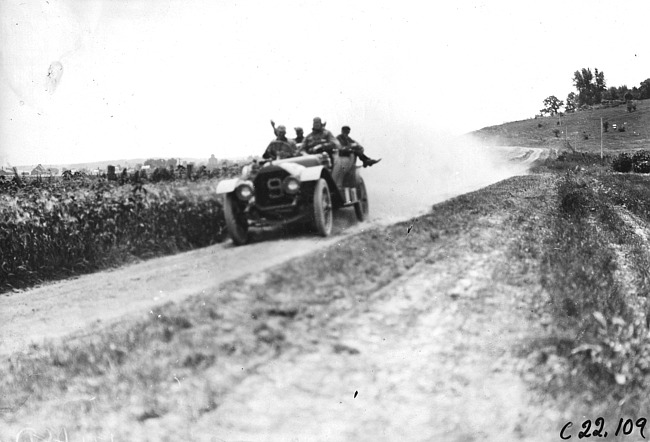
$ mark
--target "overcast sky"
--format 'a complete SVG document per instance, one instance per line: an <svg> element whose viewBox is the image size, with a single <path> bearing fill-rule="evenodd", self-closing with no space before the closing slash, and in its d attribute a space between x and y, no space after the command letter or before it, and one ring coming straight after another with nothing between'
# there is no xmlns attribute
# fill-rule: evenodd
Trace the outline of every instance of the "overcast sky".
<svg viewBox="0 0 650 442"><path fill-rule="evenodd" d="M0 165L54 164L128 158L208 157L213 154L220 158L261 154L273 135L268 120L309 129L313 116L321 116L335 134L343 123L353 126L353 137L371 142L408 132L410 142L420 137L426 145L432 131L458 134L503 122L534 117L549 94L564 100L572 89L572 72L586 66L604 71L608 86L636 86L650 76L650 54L644 20L650 9L647 1L449 1L446 5L422 1L345 1L95 0L2 0L0 46ZM432 142L430 150L443 148Z"/></svg>

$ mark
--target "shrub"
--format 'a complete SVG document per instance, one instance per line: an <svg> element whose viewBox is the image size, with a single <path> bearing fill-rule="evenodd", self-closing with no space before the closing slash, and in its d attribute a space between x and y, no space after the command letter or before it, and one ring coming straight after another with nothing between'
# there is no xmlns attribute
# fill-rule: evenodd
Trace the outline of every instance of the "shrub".
<svg viewBox="0 0 650 442"><path fill-rule="evenodd" d="M174 176L172 172L166 168L162 167L159 167L155 169L154 170L151 177L152 182L170 181L174 179Z"/></svg>
<svg viewBox="0 0 650 442"><path fill-rule="evenodd" d="M568 174L558 187L558 193L561 212L568 217L576 217L580 218L584 216L588 213L593 201L591 193L584 182L576 180L570 176L572 174Z"/></svg>
<svg viewBox="0 0 650 442"><path fill-rule="evenodd" d="M612 165L613 170L617 172L622 172L627 173L632 171L633 167L633 160L628 153L621 153L613 160Z"/></svg>
<svg viewBox="0 0 650 442"><path fill-rule="evenodd" d="M557 129L553 129L553 132L556 138L559 138L560 130L556 128Z"/></svg>
<svg viewBox="0 0 650 442"><path fill-rule="evenodd" d="M0 196L0 291L41 281L87 272L121 263L128 257L151 257L204 246L223 240L224 223L221 205L210 183L185 185L169 184L145 185L140 184L119 186L113 181L78 181L74 180L9 187Z"/></svg>
<svg viewBox="0 0 650 442"><path fill-rule="evenodd" d="M625 125L622 124L617 127L618 132L625 132L626 130Z"/></svg>
<svg viewBox="0 0 650 442"><path fill-rule="evenodd" d="M635 153L632 158L633 168L634 172L639 173L650 173L650 152L643 150Z"/></svg>
<svg viewBox="0 0 650 442"><path fill-rule="evenodd" d="M570 152L565 151L560 154L557 159L558 161L569 162L575 163L581 165L594 165L601 164L602 162L599 154L593 153L576 151ZM608 158L607 156L604 158Z"/></svg>

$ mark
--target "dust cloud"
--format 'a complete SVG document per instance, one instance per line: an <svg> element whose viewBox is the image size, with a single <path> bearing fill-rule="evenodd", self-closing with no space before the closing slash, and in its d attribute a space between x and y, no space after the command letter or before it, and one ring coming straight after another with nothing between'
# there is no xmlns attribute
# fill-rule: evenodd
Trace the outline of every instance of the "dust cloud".
<svg viewBox="0 0 650 442"><path fill-rule="evenodd" d="M374 158L383 158L380 163L370 168L361 169L367 187L370 201L372 220L395 221L418 215L429 210L432 205L458 195L476 190L515 175L525 174L527 169L526 159L530 157L531 149L521 148L495 148L482 145L479 141L468 135L455 137L442 135L433 131L420 128L414 128L362 140L358 139L364 146L368 155Z"/></svg>

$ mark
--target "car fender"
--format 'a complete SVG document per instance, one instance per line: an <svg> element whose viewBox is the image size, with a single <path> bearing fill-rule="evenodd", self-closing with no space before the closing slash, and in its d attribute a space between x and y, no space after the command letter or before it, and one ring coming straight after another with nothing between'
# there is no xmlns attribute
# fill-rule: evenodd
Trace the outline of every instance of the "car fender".
<svg viewBox="0 0 650 442"><path fill-rule="evenodd" d="M300 174L300 181L302 182L315 181L321 178L323 166L316 166L314 167L304 168Z"/></svg>
<svg viewBox="0 0 650 442"><path fill-rule="evenodd" d="M231 192L235 190L236 186L240 183L240 179L236 178L234 179L227 179L219 181L217 185L216 192L218 194L226 194Z"/></svg>

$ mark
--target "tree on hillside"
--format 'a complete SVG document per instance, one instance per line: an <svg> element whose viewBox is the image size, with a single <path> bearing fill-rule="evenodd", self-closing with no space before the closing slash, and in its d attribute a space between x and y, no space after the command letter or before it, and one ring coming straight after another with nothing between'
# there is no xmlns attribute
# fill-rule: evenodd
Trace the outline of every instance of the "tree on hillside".
<svg viewBox="0 0 650 442"><path fill-rule="evenodd" d="M592 104L591 100L591 92L593 80L593 74L589 68L583 68L582 71L575 71L573 81L574 85L578 91L578 106L585 104Z"/></svg>
<svg viewBox="0 0 650 442"><path fill-rule="evenodd" d="M595 76L589 68L584 68L580 71L575 71L573 82L578 92L577 98L578 98L577 106L599 104L602 100L602 94L606 89L606 85L604 73L595 68Z"/></svg>
<svg viewBox="0 0 650 442"><path fill-rule="evenodd" d="M577 98L575 93L574 92L570 92L567 97L566 100L565 108L565 112L570 113L575 112L575 111L577 107Z"/></svg>
<svg viewBox="0 0 650 442"><path fill-rule="evenodd" d="M650 78L647 79L640 83L638 100L639 99L646 99L650 98Z"/></svg>
<svg viewBox="0 0 650 442"><path fill-rule="evenodd" d="M617 100L619 97L619 93L617 88L615 87L609 87L603 94L603 99L610 100Z"/></svg>
<svg viewBox="0 0 650 442"><path fill-rule="evenodd" d="M543 102L544 108L539 111L543 115L545 114L554 115L558 113L560 108L565 104L556 97L552 95L546 98Z"/></svg>
<svg viewBox="0 0 650 442"><path fill-rule="evenodd" d="M628 87L626 85L622 85L622 86L617 87L617 90L619 99L624 99L625 96L629 91Z"/></svg>
<svg viewBox="0 0 650 442"><path fill-rule="evenodd" d="M595 103L600 103L602 100L602 96L603 92L607 90L604 76L604 72L599 72L597 68L595 68L595 80L594 97Z"/></svg>

